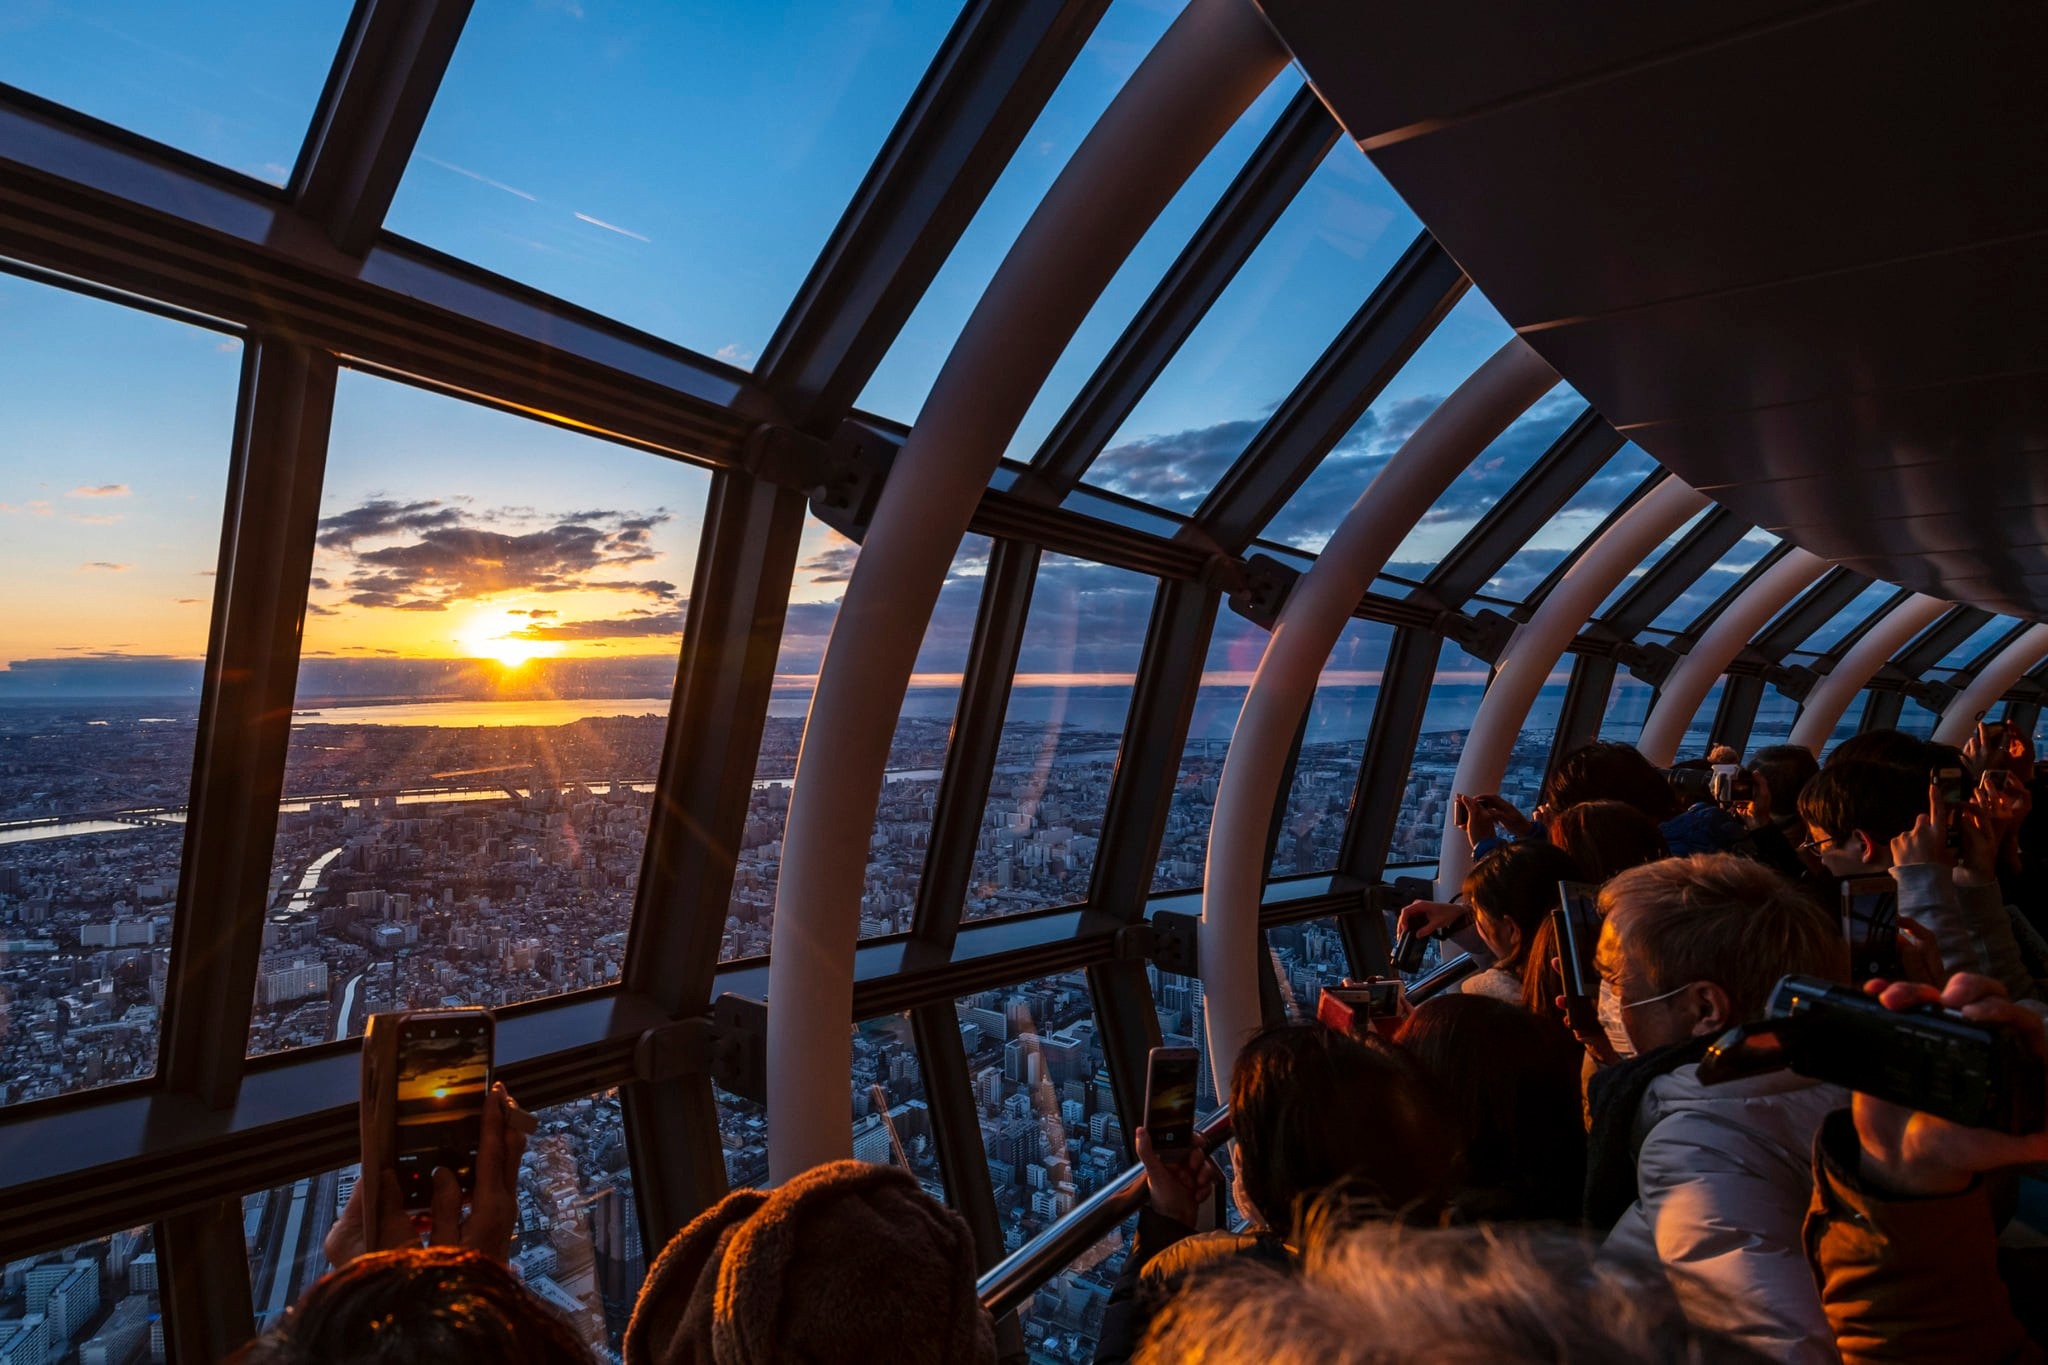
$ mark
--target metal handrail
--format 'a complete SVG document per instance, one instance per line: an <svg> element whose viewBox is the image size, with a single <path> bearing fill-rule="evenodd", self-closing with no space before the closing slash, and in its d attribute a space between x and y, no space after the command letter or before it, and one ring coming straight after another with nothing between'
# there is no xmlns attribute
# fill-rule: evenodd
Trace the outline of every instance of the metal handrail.
<svg viewBox="0 0 2048 1365"><path fill-rule="evenodd" d="M977 1293L983 1307L995 1318L1019 1308L1035 1291L1149 1201L1143 1165L1135 1164L1122 1171L1059 1220L982 1275L977 1282ZM1421 1003L1480 969L1483 960L1468 952L1440 964L1415 982L1406 992L1411 1003ZM1230 1137L1230 1111L1226 1105L1197 1126L1196 1137L1204 1151L1212 1151Z"/></svg>

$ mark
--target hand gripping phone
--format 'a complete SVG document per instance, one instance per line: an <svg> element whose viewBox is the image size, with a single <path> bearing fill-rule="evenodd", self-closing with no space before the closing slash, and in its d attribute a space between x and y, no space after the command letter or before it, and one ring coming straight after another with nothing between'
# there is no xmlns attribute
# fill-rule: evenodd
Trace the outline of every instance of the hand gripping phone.
<svg viewBox="0 0 2048 1365"><path fill-rule="evenodd" d="M473 1193L484 1109L493 1080L495 1020L490 1010L480 1008L382 1013L370 1016L363 1047L362 1130L364 1181L373 1200L380 1190L380 1170L394 1172L405 1210L417 1212L431 1207L434 1169L446 1166L456 1177L465 1195Z"/></svg>
<svg viewBox="0 0 2048 1365"><path fill-rule="evenodd" d="M1968 1126L2016 1134L2033 1134L2048 1125L2048 1070L2012 1027L1975 1021L1935 1006L1895 1012L1852 986L1789 974L1775 986L1763 1020L1732 1029L1716 1040L1697 1070L1701 1083L1712 1084L1783 1069Z"/></svg>
<svg viewBox="0 0 2048 1365"><path fill-rule="evenodd" d="M1362 982L1348 981L1341 985L1323 987L1318 1001L1317 1020L1328 1027L1358 1035L1373 1032L1388 1036L1398 1029L1405 999L1405 987L1397 977L1374 977Z"/></svg>
<svg viewBox="0 0 2048 1365"><path fill-rule="evenodd" d="M1841 917L1844 936L1850 952L1850 980L1859 982L1872 977L1896 979L1903 973L1898 945L1899 933L1896 883L1888 876L1845 878L1841 886Z"/></svg>

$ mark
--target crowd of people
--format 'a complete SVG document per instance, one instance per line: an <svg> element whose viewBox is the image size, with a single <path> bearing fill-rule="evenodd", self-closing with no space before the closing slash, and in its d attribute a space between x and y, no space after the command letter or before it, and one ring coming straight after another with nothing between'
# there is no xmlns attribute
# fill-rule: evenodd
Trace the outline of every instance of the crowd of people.
<svg viewBox="0 0 2048 1365"><path fill-rule="evenodd" d="M1782 1068L1723 1080L1701 1074L1712 1045L1731 1028L1760 1021L1782 976L1852 983L1889 1011L1946 1010L2017 1040L2028 1063L2048 1069L2048 959L2032 747L2017 732L1991 724L1958 751L1886 731L1841 743L1825 764L1789 745L1657 770L1632 747L1598 742L1559 762L1534 813L1480 792L1455 797L1477 858L1457 898L1404 907L1401 928L1463 942L1486 967L1409 1009L1386 1034L1286 1022L1244 1041L1231 1073L1229 1179L1212 1153L1156 1150L1142 1126L1133 1135L1150 1194L1101 1326L1099 1362L1852 1362L2048 1361L2048 1322L2034 1305L2024 1208L2032 1171L2048 1166L2048 1135L1978 1128ZM897 1169L841 1161L768 1191L738 1190L680 1232L652 1266L624 1342L629 1365L795 1361L994 1362L998 1337L975 1297L973 1245L964 1224ZM444 1179L418 1226L388 1197L376 1229L353 1203L328 1241L334 1270L241 1358L243 1365L471 1359L545 1363L588 1360L583 1347L506 1269L515 1171L529 1123L500 1086L490 1096L472 1196ZM1843 879L1875 877L1896 887L1896 979L1854 980L1842 906ZM1596 1002L1575 1009L1556 921L1561 882L1597 888Z"/></svg>

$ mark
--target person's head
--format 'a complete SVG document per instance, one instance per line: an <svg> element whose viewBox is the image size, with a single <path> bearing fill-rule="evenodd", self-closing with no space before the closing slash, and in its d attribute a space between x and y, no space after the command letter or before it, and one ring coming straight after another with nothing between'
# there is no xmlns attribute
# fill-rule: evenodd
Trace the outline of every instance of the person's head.
<svg viewBox="0 0 2048 1365"><path fill-rule="evenodd" d="M1638 1054L1694 1037L1713 1036L1733 1025L1759 1018L1779 977L1794 973L1840 980L1847 974L1847 949L1836 919L1781 875L1751 860L1728 854L1704 854L1650 864L1619 875L1600 891L1604 922L1596 954L1605 1011L1618 1011L1632 1047Z"/></svg>
<svg viewBox="0 0 2048 1365"><path fill-rule="evenodd" d="M1680 804L1663 775L1634 747L1616 742L1596 741L1566 755L1551 772L1544 786L1543 802L1554 812L1591 800L1619 800L1635 807L1653 821L1661 822L1679 814Z"/></svg>
<svg viewBox="0 0 2048 1365"><path fill-rule="evenodd" d="M842 1160L812 1168L772 1191L736 1190L677 1234L650 1268L625 1334L623 1356L628 1365L759 1365L786 1360L890 1360L922 1365L995 1365L994 1326L975 1295L976 1247L962 1219L926 1194L904 1169Z"/></svg>
<svg viewBox="0 0 2048 1365"><path fill-rule="evenodd" d="M471 1250L449 1247L417 1247L366 1254L318 1279L278 1323L232 1358L239 1365L426 1365L462 1360L492 1361L508 1365L591 1365L594 1356L562 1318L527 1291L504 1263Z"/></svg>
<svg viewBox="0 0 2048 1365"><path fill-rule="evenodd" d="M1929 768L1905 768L1873 760L1829 761L1805 787L1798 800L1798 811L1823 866L1840 876L1890 866L1890 842L1929 810Z"/></svg>
<svg viewBox="0 0 2048 1365"><path fill-rule="evenodd" d="M1403 1023L1396 1038L1435 1084L1437 1095L1464 1143L1454 1208L1465 1219L1573 1220L1578 1216L1584 1187L1585 1136L1580 1103L1581 1048L1561 1026L1504 1001L1480 995L1447 993L1424 1002Z"/></svg>
<svg viewBox="0 0 2048 1365"><path fill-rule="evenodd" d="M1241 1212L1293 1241L1302 1210L1335 1185L1393 1215L1427 1217L1441 1208L1453 1157L1446 1144L1443 1120L1424 1079L1407 1056L1381 1040L1343 1033L1314 1023L1276 1025L1253 1036L1236 1059L1231 1086L1234 1194Z"/></svg>
<svg viewBox="0 0 2048 1365"><path fill-rule="evenodd" d="M1558 882L1584 880L1581 868L1566 852L1543 841L1522 841L1499 848L1477 862L1461 884L1465 902L1473 909L1476 929L1500 966L1520 977L1536 932L1558 904Z"/></svg>
<svg viewBox="0 0 2048 1365"><path fill-rule="evenodd" d="M1547 825L1547 837L1580 867L1584 880L1599 884L1630 868L1670 856L1665 839L1657 824L1632 805L1614 799L1578 803L1555 816Z"/></svg>
<svg viewBox="0 0 2048 1365"><path fill-rule="evenodd" d="M1843 762L1876 762L1925 772L1931 765L1927 742L1895 729L1877 729L1858 734L1842 741L1829 753L1824 767Z"/></svg>
<svg viewBox="0 0 2048 1365"><path fill-rule="evenodd" d="M1820 769L1812 751L1801 745L1783 744L1764 747L1756 752L1750 766L1767 787L1774 819L1782 820L1794 817L1799 795Z"/></svg>
<svg viewBox="0 0 2048 1365"><path fill-rule="evenodd" d="M1708 1365L1760 1365L1764 1359L1745 1346L1688 1322L1661 1267L1602 1257L1593 1241L1565 1232L1485 1227L1424 1229L1367 1223L1314 1242L1299 1272L1243 1258L1204 1275L1175 1297L1156 1315L1134 1360L1140 1365L1168 1365L1196 1359L1208 1365L1441 1365L1445 1362L1488 1362L1492 1365L1634 1365L1645 1361Z"/></svg>
<svg viewBox="0 0 2048 1365"><path fill-rule="evenodd" d="M1742 761L1741 752L1733 746L1725 743L1712 745L1705 759L1709 764L1718 766L1735 765L1739 766Z"/></svg>

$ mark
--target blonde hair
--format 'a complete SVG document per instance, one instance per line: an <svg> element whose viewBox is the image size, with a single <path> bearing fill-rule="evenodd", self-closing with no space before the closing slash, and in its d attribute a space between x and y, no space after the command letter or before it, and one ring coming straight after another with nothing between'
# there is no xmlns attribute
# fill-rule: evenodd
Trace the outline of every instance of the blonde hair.
<svg viewBox="0 0 2048 1365"><path fill-rule="evenodd" d="M1559 1231L1478 1227L1427 1230L1379 1222L1312 1238L1300 1273L1246 1260L1199 1277L1157 1315L1134 1360L1142 1365L1479 1365L1480 1361L1508 1365L1621 1365L1648 1360L1701 1365L1730 1365L1759 1359L1740 1345L1688 1324L1659 1268L1601 1257L1591 1241Z"/></svg>
<svg viewBox="0 0 2048 1365"><path fill-rule="evenodd" d="M1649 864L1617 875L1600 890L1599 903L1606 925L1598 945L1599 969L1604 976L1615 977L1624 958L1635 964L1652 994L1703 981L1717 984L1727 994L1736 1020L1760 1017L1775 983L1790 972L1843 981L1848 971L1847 947L1837 920L1785 878L1758 863L1729 854L1701 854Z"/></svg>

